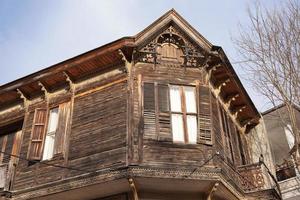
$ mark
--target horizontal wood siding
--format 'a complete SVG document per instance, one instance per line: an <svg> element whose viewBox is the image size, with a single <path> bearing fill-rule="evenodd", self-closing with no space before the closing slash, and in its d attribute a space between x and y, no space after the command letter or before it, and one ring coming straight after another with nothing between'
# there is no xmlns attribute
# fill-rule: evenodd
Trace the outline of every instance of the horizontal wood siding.
<svg viewBox="0 0 300 200"><path fill-rule="evenodd" d="M127 86L126 82L122 82L110 86L98 91L83 96L75 97L72 126L70 138L69 157L69 166L83 170L95 170L100 169L106 166L112 167L113 166L125 164L126 150L126 110ZM68 177L81 172L70 171Z"/></svg>
<svg viewBox="0 0 300 200"><path fill-rule="evenodd" d="M126 81L120 81L118 82L89 93L75 97L74 104L72 122L69 138L70 142L69 149L60 149L51 160L42 161L38 163L31 163L25 160L20 160L16 170L16 175L14 183L14 191L37 186L81 174L87 173L83 170L92 171L106 167L110 167L118 165L124 165L126 160L126 104L127 94L126 89L127 85ZM28 152L34 118L34 112L36 108L47 108L46 102L43 101L35 104L30 105L24 126L20 157L26 158ZM64 166L78 169L84 171L79 171L44 165L43 163ZM66 163L65 155L69 156ZM68 154L64 153L68 150ZM62 126L59 130L64 128Z"/></svg>
<svg viewBox="0 0 300 200"><path fill-rule="evenodd" d="M168 84L189 85L195 85L198 83L205 85L203 78L204 74L198 69L185 69L181 66L169 64L157 65L155 69L152 64L142 64L140 63L135 66L135 73L141 75L144 83L144 91L148 90L144 94L144 108L143 115L144 125L143 156L142 166L143 165L166 167L180 167L189 168L199 165L212 156L213 146L202 144L174 144L172 140L171 123L171 118L169 110L165 105L168 102L163 101L161 106L154 103L163 97L164 89ZM155 89L152 83L157 82L157 86ZM138 95L134 95L135 102L138 98ZM155 95L153 90L157 90Z"/></svg>

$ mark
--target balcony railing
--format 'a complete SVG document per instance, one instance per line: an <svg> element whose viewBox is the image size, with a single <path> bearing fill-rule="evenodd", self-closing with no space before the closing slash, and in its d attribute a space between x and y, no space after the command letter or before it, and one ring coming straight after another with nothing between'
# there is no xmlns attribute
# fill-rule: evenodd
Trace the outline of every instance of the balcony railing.
<svg viewBox="0 0 300 200"><path fill-rule="evenodd" d="M246 191L256 191L266 189L266 184L264 178L262 166L260 163L254 163L256 164L252 164L240 166L239 165L238 170L239 174L243 177L241 180L241 184L245 192Z"/></svg>
<svg viewBox="0 0 300 200"><path fill-rule="evenodd" d="M223 157L219 156L215 159L221 169L223 173L227 178L228 176L227 180L245 192L253 192L258 191L264 189L266 189L265 184L266 186L265 182L262 168L263 166L259 163L250 164L237 167L234 164L227 161L226 161Z"/></svg>

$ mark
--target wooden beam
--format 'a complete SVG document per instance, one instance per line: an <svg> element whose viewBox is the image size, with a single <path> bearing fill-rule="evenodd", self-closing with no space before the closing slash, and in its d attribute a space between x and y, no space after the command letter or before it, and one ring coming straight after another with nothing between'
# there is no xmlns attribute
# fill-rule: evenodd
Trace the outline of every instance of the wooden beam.
<svg viewBox="0 0 300 200"><path fill-rule="evenodd" d="M133 196L133 200L139 200L139 199L136 186L134 181L133 178L129 178L128 180L130 188L131 188L132 194Z"/></svg>

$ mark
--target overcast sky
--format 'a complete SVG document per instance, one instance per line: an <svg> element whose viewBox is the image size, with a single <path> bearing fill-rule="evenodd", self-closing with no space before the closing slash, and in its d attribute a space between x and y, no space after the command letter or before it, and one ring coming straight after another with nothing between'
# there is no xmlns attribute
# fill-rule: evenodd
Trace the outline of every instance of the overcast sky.
<svg viewBox="0 0 300 200"><path fill-rule="evenodd" d="M172 8L175 8L177 12L181 15L196 29L213 44L222 46L230 60L233 63L238 60L231 38L238 34L238 23L244 24L248 23L246 8L254 0L172 0L122 0L35 0L0 0L0 85L7 83L37 71L54 64L75 56L124 36L129 36L134 35L143 29L159 17ZM245 81L245 73L241 71L242 66L234 65L236 71L243 82L245 87L259 110L265 110L266 106L263 99L256 94L251 87L251 85ZM272 6L276 0L263 0L264 6Z"/></svg>

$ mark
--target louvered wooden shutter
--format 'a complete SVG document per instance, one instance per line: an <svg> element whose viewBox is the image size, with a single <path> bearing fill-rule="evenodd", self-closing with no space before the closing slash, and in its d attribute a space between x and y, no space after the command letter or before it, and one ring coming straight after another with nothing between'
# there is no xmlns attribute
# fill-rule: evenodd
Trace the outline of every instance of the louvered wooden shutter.
<svg viewBox="0 0 300 200"><path fill-rule="evenodd" d="M213 94L211 94L212 108L212 119L213 129L214 139L215 145L217 150L223 158L225 158L225 154L224 149L223 140L220 123L219 107L216 97L215 98Z"/></svg>
<svg viewBox="0 0 300 200"><path fill-rule="evenodd" d="M170 106L169 93L169 89L168 85L158 84L158 90L157 88L158 94L158 107L159 107L158 111L159 131L159 135L158 139L161 141L172 141L171 125Z"/></svg>
<svg viewBox="0 0 300 200"><path fill-rule="evenodd" d="M144 114L143 112L144 118L144 134L145 138L157 139L156 132L156 124L155 105L155 88L154 83L144 83L144 96L143 94L144 102Z"/></svg>
<svg viewBox="0 0 300 200"><path fill-rule="evenodd" d="M210 92L209 87L205 86L199 86L199 108L198 119L199 129L199 133L197 141L198 143L211 144L212 144L211 124L211 113Z"/></svg>
<svg viewBox="0 0 300 200"><path fill-rule="evenodd" d="M28 154L28 159L33 160L41 160L42 156L43 146L44 138L45 138L47 115L47 110L45 109L39 108L35 110L34 118L32 128L31 139Z"/></svg>
<svg viewBox="0 0 300 200"><path fill-rule="evenodd" d="M66 135L67 128L68 126L70 111L70 102L66 102L59 105L59 109L58 124L57 129L55 135L54 154L63 153L64 151L64 146Z"/></svg>
<svg viewBox="0 0 300 200"><path fill-rule="evenodd" d="M11 156L9 154L13 153L12 152L13 147L14 143L14 141L15 133L12 133L7 135L7 139L6 146L4 152L8 153L6 154L4 154L3 161L2 160L3 164L8 164L11 158Z"/></svg>

